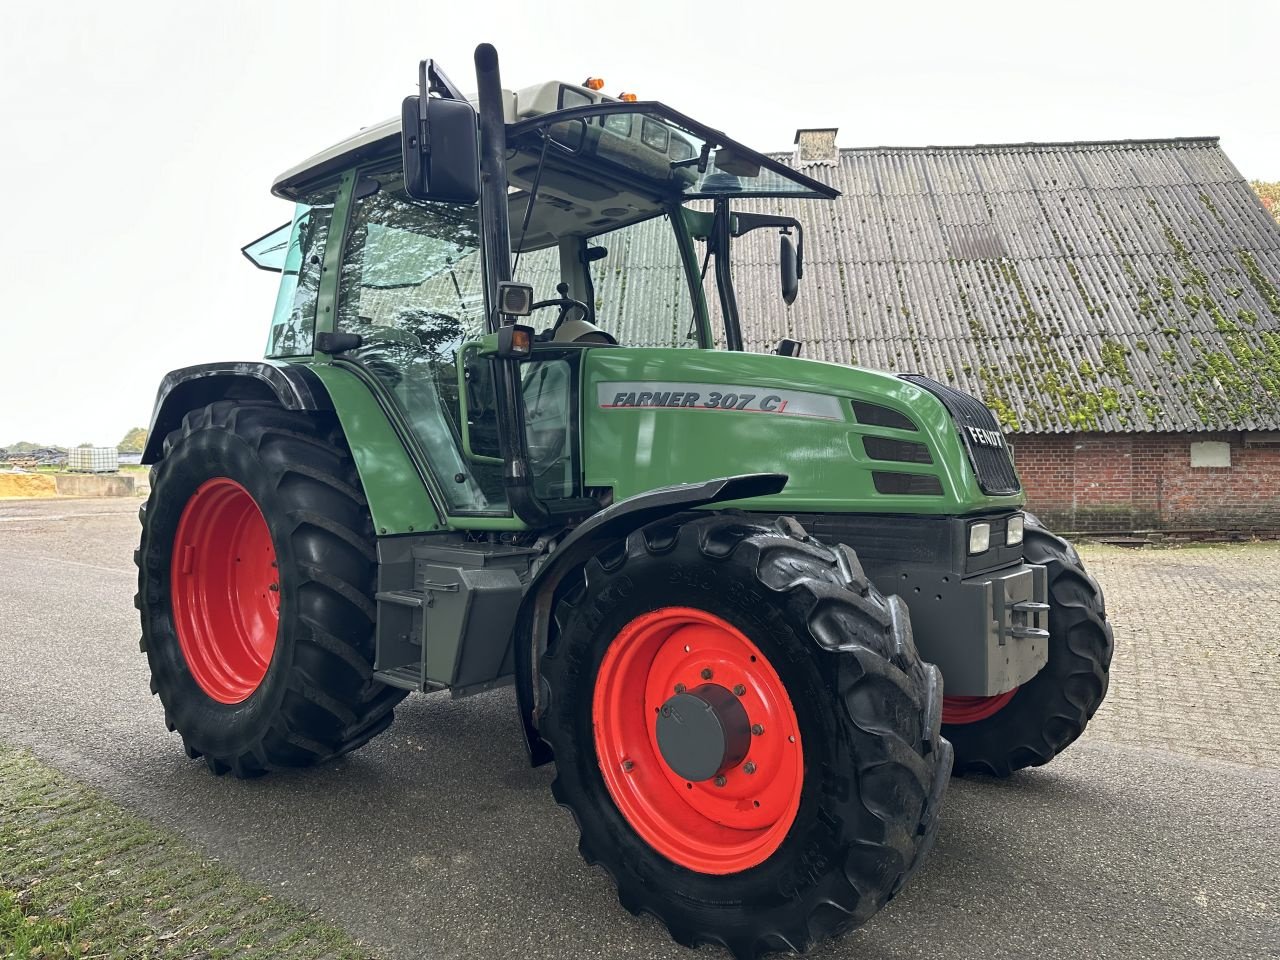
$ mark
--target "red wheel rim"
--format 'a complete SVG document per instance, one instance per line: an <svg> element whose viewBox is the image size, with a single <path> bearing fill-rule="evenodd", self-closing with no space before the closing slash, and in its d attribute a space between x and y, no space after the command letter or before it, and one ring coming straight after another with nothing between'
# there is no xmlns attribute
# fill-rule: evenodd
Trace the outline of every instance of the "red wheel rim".
<svg viewBox="0 0 1280 960"><path fill-rule="evenodd" d="M279 620L279 582L276 557L268 526L256 502L244 487L230 478L214 478L199 486L185 506L175 535L171 573L172 611L179 644L191 674L205 693L218 702L230 704L243 702L258 688L268 669L276 643Z"/></svg>
<svg viewBox="0 0 1280 960"><path fill-rule="evenodd" d="M803 753L797 717L782 681L758 648L740 631L722 619L699 609L672 607L646 613L627 624L611 643L599 668L593 695L594 739L600 771L612 799L631 826L653 849L680 866L705 874L729 874L757 866L777 850L792 825L799 806L804 774ZM690 690L708 682L717 683L736 694L747 713L753 732L747 757L718 778L690 783L667 765L659 751L654 719L679 684Z"/></svg>
<svg viewBox="0 0 1280 960"><path fill-rule="evenodd" d="M998 695L988 697L976 696L943 696L942 724L960 725L977 722L992 716L1009 703L1019 688L1014 689Z"/></svg>

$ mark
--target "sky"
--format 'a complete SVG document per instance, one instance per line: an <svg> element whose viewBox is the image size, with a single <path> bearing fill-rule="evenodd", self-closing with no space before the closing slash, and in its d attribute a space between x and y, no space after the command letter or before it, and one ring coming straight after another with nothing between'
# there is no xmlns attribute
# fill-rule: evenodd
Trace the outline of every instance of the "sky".
<svg viewBox="0 0 1280 960"><path fill-rule="evenodd" d="M41 0L0 6L0 181L6 186L0 236L0 446L17 442L111 445L148 420L163 373L186 364L261 357L278 277L254 270L238 248L289 218L290 206L269 194L274 175L360 128L397 113L401 99L415 90L418 60L433 56L464 91L474 89L472 53L480 41L496 44L506 87L604 76L607 93L631 92L667 103L761 150L790 150L797 127L839 127L839 146L957 144L1214 135L1246 178L1280 181L1280 6L1274 0L1025 2L800 3L694 2L449 4L380 0L378 4L223 0L217 3Z"/></svg>

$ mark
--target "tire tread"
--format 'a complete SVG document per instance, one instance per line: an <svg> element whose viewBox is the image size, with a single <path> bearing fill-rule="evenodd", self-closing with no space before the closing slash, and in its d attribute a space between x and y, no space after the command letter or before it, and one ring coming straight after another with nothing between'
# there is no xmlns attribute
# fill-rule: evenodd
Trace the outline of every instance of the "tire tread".
<svg viewBox="0 0 1280 960"><path fill-rule="evenodd" d="M691 914L655 888L627 882L617 849L595 850L565 772L559 769L551 787L556 800L571 811L580 829L579 849L586 863L601 866L614 879L622 906L634 914L651 914L666 926L674 940L689 947L711 942L725 947L739 960L752 960L773 950L805 951L817 941L843 933L868 919L899 891L924 858L936 835L942 796L950 772L951 750L939 733L942 686L937 669L920 661L912 641L906 607L897 597L884 598L872 587L853 551L831 549L809 536L795 519L783 516L770 526L730 513L687 517L674 533L681 543L693 539L706 563L741 563L764 589L784 597L813 643L814 653L844 716L842 726L854 744L850 759L862 800L861 833L845 860L789 910L758 913L731 931L690 920ZM658 557L670 552L669 537L651 527L630 534L623 549L586 563L582 576L586 589L642 556ZM571 744L557 742L562 729L553 716L561 707L555 695L566 659L552 636L542 669L551 692L540 728L559 756L570 756ZM553 619L562 631L573 618L584 587L566 590Z"/></svg>
<svg viewBox="0 0 1280 960"><path fill-rule="evenodd" d="M405 692L373 681L372 640L376 611L372 596L375 553L372 523L351 456L335 423L324 418L267 405L219 401L185 414L181 428L164 438L164 458L153 469L152 499L161 486L167 459L181 443L200 441L198 435L216 430L233 434L254 449L263 469L271 472L286 515L278 518L272 535L292 538L297 556L333 558L325 567L301 559L296 565L303 578L297 585L298 605L294 671L278 709L249 746L229 753L195 746L183 728L181 707L153 671L151 686L176 721L188 757L203 759L213 773L255 778L274 768L308 766L352 751L388 727ZM162 544L154 543L148 518L156 513L144 504L139 517L143 528L140 547L134 554L140 580L135 605L142 611L143 635L140 646L144 653L175 638L160 636ZM341 623L326 623L320 610L336 606L305 599L310 590L341 599Z"/></svg>

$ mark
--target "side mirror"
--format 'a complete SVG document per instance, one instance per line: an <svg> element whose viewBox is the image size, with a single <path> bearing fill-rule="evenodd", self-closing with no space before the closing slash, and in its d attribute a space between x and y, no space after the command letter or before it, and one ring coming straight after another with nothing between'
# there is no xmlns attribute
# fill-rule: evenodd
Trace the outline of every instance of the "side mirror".
<svg viewBox="0 0 1280 960"><path fill-rule="evenodd" d="M402 105L402 160L406 193L415 199L453 202L467 204L475 203L479 197L479 161L478 122L475 110L467 101L429 96L425 87L418 96L405 98Z"/></svg>
<svg viewBox="0 0 1280 960"><path fill-rule="evenodd" d="M795 248L789 236L783 234L780 239L780 260L782 297L787 305L791 305L796 299L798 292L798 260Z"/></svg>

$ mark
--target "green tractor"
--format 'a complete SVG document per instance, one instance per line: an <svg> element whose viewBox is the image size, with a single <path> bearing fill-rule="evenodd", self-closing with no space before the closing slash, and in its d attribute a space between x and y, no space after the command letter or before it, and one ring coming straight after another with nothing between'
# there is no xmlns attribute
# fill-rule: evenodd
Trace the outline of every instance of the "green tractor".
<svg viewBox="0 0 1280 960"><path fill-rule="evenodd" d="M680 944L721 943L740 959L809 945L866 921L903 887L931 846L952 767L1000 775L1048 761L1079 736L1105 695L1112 642L1101 594L1073 550L1022 512L1023 494L998 424L984 404L933 380L807 360L789 339L770 354L745 353L730 264L733 241L756 229L780 232L781 296L790 304L803 271L803 226L794 218L733 208L736 200L830 199L837 191L659 103L603 96L595 82L503 90L493 47L476 49L478 96L470 102L431 60L397 120L368 128L278 177L273 193L297 204L291 222L244 248L253 263L282 273L265 359L176 369L161 382L144 461L154 465L137 556L143 646L169 728L215 773L249 777L345 755L389 727L396 704L412 690L466 696L510 683L532 763L555 762L554 797L575 815L583 858L612 875L625 908L658 916ZM703 283L711 267L718 310L709 309Z"/></svg>

